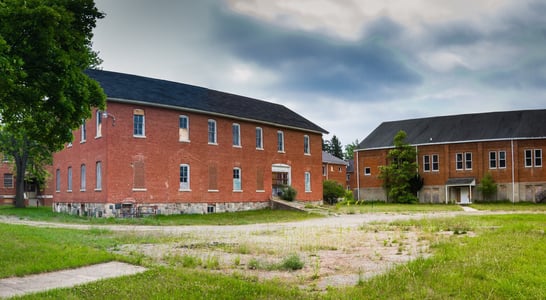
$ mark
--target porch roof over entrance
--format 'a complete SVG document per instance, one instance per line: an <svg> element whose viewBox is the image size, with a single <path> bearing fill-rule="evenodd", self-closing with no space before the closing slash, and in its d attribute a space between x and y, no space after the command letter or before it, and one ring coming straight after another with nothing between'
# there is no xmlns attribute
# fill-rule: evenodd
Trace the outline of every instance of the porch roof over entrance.
<svg viewBox="0 0 546 300"><path fill-rule="evenodd" d="M446 183L446 186L475 186L476 182L475 183L475 178L449 178Z"/></svg>

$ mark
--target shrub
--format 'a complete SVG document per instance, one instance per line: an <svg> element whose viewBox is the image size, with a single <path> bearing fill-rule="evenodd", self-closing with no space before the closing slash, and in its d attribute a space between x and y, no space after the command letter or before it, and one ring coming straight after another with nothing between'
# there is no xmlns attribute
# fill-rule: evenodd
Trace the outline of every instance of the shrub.
<svg viewBox="0 0 546 300"><path fill-rule="evenodd" d="M546 203L546 190L543 190L535 195L535 202L538 203Z"/></svg>
<svg viewBox="0 0 546 300"><path fill-rule="evenodd" d="M286 186L286 187L282 189L281 199L288 201L293 201L296 199L297 191L297 190L290 186Z"/></svg>
<svg viewBox="0 0 546 300"><path fill-rule="evenodd" d="M281 268L287 270L298 270L303 268L304 264L299 255L295 254L292 254L284 259L281 265Z"/></svg>
<svg viewBox="0 0 546 300"><path fill-rule="evenodd" d="M337 203L338 199L343 197L345 194L345 189L341 185L334 181L331 180L327 180L323 182L323 200L327 203L331 205Z"/></svg>

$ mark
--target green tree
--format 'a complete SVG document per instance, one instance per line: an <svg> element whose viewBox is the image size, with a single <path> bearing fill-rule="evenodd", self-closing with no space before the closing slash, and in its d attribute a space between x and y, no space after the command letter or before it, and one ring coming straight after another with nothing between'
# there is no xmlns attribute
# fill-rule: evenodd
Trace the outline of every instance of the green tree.
<svg viewBox="0 0 546 300"><path fill-rule="evenodd" d="M345 193L343 186L332 180L327 180L323 181L323 200L327 202L329 204L335 204L338 200L340 198L344 197Z"/></svg>
<svg viewBox="0 0 546 300"><path fill-rule="evenodd" d="M388 154L388 164L380 167L380 172L379 177L383 182L383 186L387 194L387 200L397 203L415 203L418 199L414 193L415 187L412 191L412 186L418 175L416 159L416 149L407 143L405 141L407 134L403 131L399 131L394 138L394 149L390 150Z"/></svg>
<svg viewBox="0 0 546 300"><path fill-rule="evenodd" d="M478 191L480 191L481 192L483 196L485 201L492 200L493 196L495 196L497 192L497 185L494 180L492 174L489 172L487 172L482 179L480 183L477 187Z"/></svg>
<svg viewBox="0 0 546 300"><path fill-rule="evenodd" d="M343 150L342 145L340 141L334 134L330 141L330 154L337 157L341 159L343 159Z"/></svg>
<svg viewBox="0 0 546 300"><path fill-rule="evenodd" d="M87 76L83 71L100 63L98 56L91 48L92 31L96 24L97 19L103 18L104 14L98 11L93 0L0 0L0 114L2 121L0 132L3 141L10 141L9 145L0 144L0 152L7 153L13 158L16 170L16 207L24 207L24 179L29 161L36 163L47 161L53 152L58 151L66 143L72 141L72 130L78 127L83 120L91 116L92 107L104 108L106 98L98 83Z"/></svg>
<svg viewBox="0 0 546 300"><path fill-rule="evenodd" d="M350 160L354 158L354 151L358 146L359 142L358 139L353 142L349 144L345 145L345 150L344 157L346 161Z"/></svg>

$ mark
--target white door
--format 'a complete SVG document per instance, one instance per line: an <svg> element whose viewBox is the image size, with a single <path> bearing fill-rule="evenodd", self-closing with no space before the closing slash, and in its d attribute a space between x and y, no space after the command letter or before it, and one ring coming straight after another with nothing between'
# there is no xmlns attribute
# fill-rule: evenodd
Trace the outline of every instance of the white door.
<svg viewBox="0 0 546 300"><path fill-rule="evenodd" d="M460 203L463 204L470 204L469 192L469 188L467 187L461 187L460 190Z"/></svg>

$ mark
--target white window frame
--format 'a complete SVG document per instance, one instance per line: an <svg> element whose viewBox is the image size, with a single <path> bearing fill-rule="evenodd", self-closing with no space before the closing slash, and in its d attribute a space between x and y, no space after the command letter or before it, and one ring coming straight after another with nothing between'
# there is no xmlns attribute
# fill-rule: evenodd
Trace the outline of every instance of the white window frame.
<svg viewBox="0 0 546 300"><path fill-rule="evenodd" d="M284 137L284 132L279 130L278 132L277 130L277 152L283 153L285 152Z"/></svg>
<svg viewBox="0 0 546 300"><path fill-rule="evenodd" d="M191 191L190 180L190 166L187 164L180 164L179 173L179 191ZM185 181L184 183L183 178L184 180L182 172L185 167L186 171L186 175Z"/></svg>
<svg viewBox="0 0 546 300"><path fill-rule="evenodd" d="M423 155L423 172L430 172L431 170L431 159L430 155Z"/></svg>
<svg viewBox="0 0 546 300"><path fill-rule="evenodd" d="M179 118L179 141L182 142L188 142L190 141L189 128L190 128L189 117L186 115L180 115ZM185 124L186 128L182 127L182 120L185 120Z"/></svg>
<svg viewBox="0 0 546 300"><path fill-rule="evenodd" d="M506 169L507 165L506 156L506 151L499 151L498 154L498 168L501 169Z"/></svg>
<svg viewBox="0 0 546 300"><path fill-rule="evenodd" d="M371 167L365 167L364 170L364 175L367 176L371 176Z"/></svg>
<svg viewBox="0 0 546 300"><path fill-rule="evenodd" d="M305 172L304 175L305 191L306 193L310 193L311 191L311 176L310 172Z"/></svg>
<svg viewBox="0 0 546 300"><path fill-rule="evenodd" d="M465 167L464 160L464 153L456 153L456 170L464 170L464 165Z"/></svg>
<svg viewBox="0 0 546 300"><path fill-rule="evenodd" d="M464 155L464 164L465 170L472 170L472 162L473 164L472 157L472 152L465 152Z"/></svg>
<svg viewBox="0 0 546 300"><path fill-rule="evenodd" d="M212 119L208 119L207 128L208 128L207 133L208 131L208 144L213 145L217 145L217 124L216 120Z"/></svg>
<svg viewBox="0 0 546 300"><path fill-rule="evenodd" d="M533 150L529 149L525 149L524 152L524 166L527 168L531 168L533 165Z"/></svg>
<svg viewBox="0 0 546 300"><path fill-rule="evenodd" d="M233 191L236 192L242 192L242 175L241 168L237 167L233 168Z"/></svg>
<svg viewBox="0 0 546 300"><path fill-rule="evenodd" d="M72 178L73 180L72 168L70 165L67 170L67 192L72 192L73 185Z"/></svg>
<svg viewBox="0 0 546 300"><path fill-rule="evenodd" d="M87 131L85 118L82 122L80 129L80 143L85 143L87 138Z"/></svg>
<svg viewBox="0 0 546 300"><path fill-rule="evenodd" d="M437 154L432 154L431 157L431 171L434 172L439 172L440 163L439 160L439 155Z"/></svg>
<svg viewBox="0 0 546 300"><path fill-rule="evenodd" d="M133 112L133 137L138 138L144 138L146 137L145 130L145 115L143 110L139 109L135 109ZM138 122L137 120L140 116L142 118L142 122Z"/></svg>
<svg viewBox="0 0 546 300"><path fill-rule="evenodd" d="M305 155L309 155L311 154L310 151L310 139L308 135L304 135L304 153Z"/></svg>
<svg viewBox="0 0 546 300"><path fill-rule="evenodd" d="M490 151L489 154L489 169L497 169L498 165L497 160L497 152L495 151Z"/></svg>
<svg viewBox="0 0 546 300"><path fill-rule="evenodd" d="M102 174L102 163L101 161L97 161L96 163L95 176L95 191L101 191L102 189Z"/></svg>
<svg viewBox="0 0 546 300"><path fill-rule="evenodd" d="M256 149L259 150L263 150L263 129L260 127L256 127Z"/></svg>
<svg viewBox="0 0 546 300"><path fill-rule="evenodd" d="M97 110L96 113L96 134L95 138L98 138L102 137L102 112L99 110Z"/></svg>
<svg viewBox="0 0 546 300"><path fill-rule="evenodd" d="M83 163L80 167L80 191L86 191L86 165L84 164Z"/></svg>
<svg viewBox="0 0 546 300"><path fill-rule="evenodd" d="M235 147L241 147L241 139L240 128L240 124L236 123L233 123L232 126L232 146Z"/></svg>
<svg viewBox="0 0 546 300"><path fill-rule="evenodd" d="M533 157L533 162L535 167L542 167L542 149L534 149L533 153L534 159Z"/></svg>

